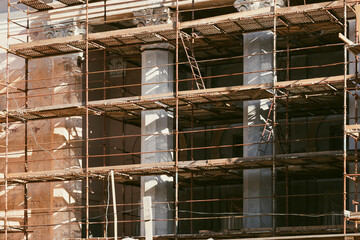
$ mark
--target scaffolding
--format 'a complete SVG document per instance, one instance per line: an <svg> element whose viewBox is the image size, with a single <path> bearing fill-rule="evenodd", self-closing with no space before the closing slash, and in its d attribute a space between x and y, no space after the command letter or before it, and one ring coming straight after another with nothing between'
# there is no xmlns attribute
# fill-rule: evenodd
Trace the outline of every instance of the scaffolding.
<svg viewBox="0 0 360 240"><path fill-rule="evenodd" d="M275 0L269 6L253 10L236 12L232 0L215 1L207 0L170 0L161 2L129 0L120 2L113 0L57 0L52 2L40 0L8 0L7 23L7 46L0 46L6 53L6 69L0 88L2 133L0 186L3 226L0 230L0 235L9 240L20 236L26 239L41 239L41 233L56 239L56 229L65 226L68 232L76 228L78 237L67 235L63 239L108 239L127 236L140 237L142 203L139 196L141 179L146 176L166 175L174 179L174 200L166 202L175 217L166 219L152 219L156 222L169 221L174 223L174 234L153 237L160 239L192 239L209 238L272 237L301 235L305 237L357 237L359 217L358 204L358 141L360 128L358 124L358 56L349 61L348 50L357 55L359 38L350 46L338 38L338 32L348 39L348 22L356 18L358 1L338 1L309 3L288 1L286 7L278 8ZM175 47L175 62L168 65L175 68L174 92L154 95L141 95L140 73L145 67L140 65L141 45L167 43ZM270 71L245 72L240 69L211 73L211 66L242 64L247 56L243 54L242 33L273 31L273 51L255 55L272 55L272 83L242 85L243 75ZM254 215L244 212L241 206L245 198L236 193L222 195L221 186L239 185L243 178L242 170L271 168L272 194L262 198L271 198L273 211ZM171 133L140 134L142 112L160 109L173 114L174 124ZM243 124L243 101L270 100L271 106L264 123L248 126ZM145 7L149 9L168 7L172 12L168 14L170 22L139 27L132 12L142 11ZM291 192L291 178L296 188L296 181L315 182L319 179L341 179L341 188L334 192L321 191ZM140 149L139 139L156 135L168 135L174 137L174 149L146 153ZM326 202L342 200L341 209L294 209L294 201L321 199ZM291 61L300 55L337 53L343 50L343 57L320 63L310 61L296 67ZM52 193L56 188L68 189L67 202L57 202L52 194L43 203L32 195L42 187ZM273 219L271 228L244 229L241 222L244 218L269 216ZM141 155L159 152L173 153L174 162L140 163ZM241 152L245 146L266 146L271 144L271 154L245 158ZM261 142L254 143L244 142L241 132L246 128L263 128ZM325 126L335 129L333 133L315 135ZM235 133L231 142L223 140L229 132ZM15 190L21 193L22 204L11 191ZM301 128L308 129L309 134L297 136ZM13 67L14 60L22 62L21 69ZM49 66L51 73L44 73L44 65ZM165 12L152 12L153 16L162 16ZM108 208L111 204L115 205L113 214ZM11 17L15 8L19 16ZM60 131L71 128L67 135ZM355 66L351 73L348 68L351 64ZM349 104L354 106L350 115ZM56 197L65 196L61 191ZM165 203L153 202L154 206ZM302 144L307 148L296 147Z"/></svg>

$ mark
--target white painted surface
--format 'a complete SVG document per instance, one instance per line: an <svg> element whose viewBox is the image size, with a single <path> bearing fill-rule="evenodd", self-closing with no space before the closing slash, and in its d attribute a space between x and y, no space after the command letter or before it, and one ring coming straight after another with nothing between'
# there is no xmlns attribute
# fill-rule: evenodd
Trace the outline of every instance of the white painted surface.
<svg viewBox="0 0 360 240"><path fill-rule="evenodd" d="M244 85L268 83L272 83L273 79L273 75L272 71L273 65L272 53L273 47L273 33L270 31L265 31L261 32L243 34L244 48L244 55L249 57L244 57L244 72L258 72L244 75ZM243 174L243 208L244 214L255 215L270 213L272 212L272 202L271 198L272 190L272 178L271 169L257 169L255 170L244 170ZM270 109L271 101L266 100L257 100L244 102L244 114L243 118L244 126L251 126L244 129L243 138L243 143L256 143L267 140L267 132L262 139L261 137L264 127L250 127L252 126L265 123ZM266 144L257 144L244 146L243 157L251 157L272 154L272 146L270 142ZM249 217L244 219L243 224L243 228L250 228L271 227L272 223L271 217ZM260 197L268 197L266 198L258 198Z"/></svg>
<svg viewBox="0 0 360 240"><path fill-rule="evenodd" d="M149 152L141 155L141 163L169 162L173 161L173 135L171 135L173 126L173 117L172 113L161 110L155 110L151 111L142 111L142 116L141 133L150 136L141 136L141 148L142 152ZM173 92L174 85L173 80L173 65L168 65L173 63L173 53L171 52L172 46L168 44L155 44L143 47L142 58L142 85L142 95L149 95ZM141 183L142 193L142 198L148 196L152 198L154 204L153 219L173 219L173 211L169 209L173 205L169 204L156 204L156 202L164 202L173 201L174 196L173 191L173 178L165 175L159 176L151 176L143 177ZM156 235L173 233L173 221L154 221L153 228L153 233ZM142 224L141 231L141 235L144 235L144 224Z"/></svg>
<svg viewBox="0 0 360 240"><path fill-rule="evenodd" d="M151 197L149 196L143 198L143 209L144 213L145 229L145 240L152 240L153 238L153 228L152 215L153 217L152 208L152 204Z"/></svg>

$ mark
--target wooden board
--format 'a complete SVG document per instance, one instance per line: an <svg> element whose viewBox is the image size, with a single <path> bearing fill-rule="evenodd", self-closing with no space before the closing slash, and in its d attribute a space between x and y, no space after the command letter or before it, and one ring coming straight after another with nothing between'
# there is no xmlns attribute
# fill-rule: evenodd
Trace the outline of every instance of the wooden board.
<svg viewBox="0 0 360 240"><path fill-rule="evenodd" d="M213 17L179 23L179 29L184 30L194 28L196 32L200 33L199 37L203 37L219 35L225 36L231 34L265 30L273 28L274 13L271 8L262 8L262 9L240 12ZM108 48L164 42L174 41L176 38L176 32L173 24L161 24L163 25L148 26L136 28L132 28L89 34L89 50ZM329 13L329 9L338 15L337 18L343 19L343 3L339 1L335 1L283 8L277 10L277 14L282 17L282 21L277 22L278 27L289 25L293 26L298 25L308 24L308 30L316 23L324 23L333 24L334 20ZM11 51L22 56L34 58L66 54L77 52L85 50L85 41L83 36L71 36L62 38L48 39L35 41L28 43L15 44L10 46ZM353 12L349 12L348 19L352 19L356 16ZM310 17L313 21L308 21Z"/></svg>
<svg viewBox="0 0 360 240"><path fill-rule="evenodd" d="M178 164L178 172L180 177L185 178L189 178L191 174L195 177L205 177L204 172L222 172L222 175L231 174L231 170L253 169L257 168L272 167L273 155L268 156L252 157L244 157L190 161L180 161ZM289 171L302 171L313 170L320 171L323 169L328 170L330 166L332 170L337 169L341 169L343 152L341 151L327 151L323 152L300 153L288 154L281 154L276 156L276 166L279 168L285 166L285 164L289 166ZM88 173L91 178L96 178L105 179L109 172L113 170L118 182L130 183L136 181L136 179L142 176L155 175L173 175L176 171L175 162L163 162L159 163L136 164L126 165L109 166L101 167L92 167L88 169ZM16 183L39 182L59 181L83 179L86 177L85 169L60 169L47 171L10 173L7 176L9 182ZM0 183L4 183L4 175L0 179ZM351 154L349 154L349 160L351 160Z"/></svg>
<svg viewBox="0 0 360 240"><path fill-rule="evenodd" d="M196 90L182 91L178 93L178 105L180 110L185 111L193 106L197 108L203 105L214 105L252 100L269 99L273 97L272 88L272 84L258 84L256 85L247 85ZM176 99L173 93L165 94L119 98L105 100L91 101L88 103L90 115L101 115L115 113L117 117L131 118L137 116L141 111L148 110L163 109L167 110L176 107ZM275 87L285 95L278 95L278 99L289 97L293 100L296 99L297 104L301 103L301 99L307 100L308 95L335 93L343 89L343 82L344 76L323 77L303 80L277 82ZM86 111L85 105L81 103L75 103L73 104L57 105L44 107L40 107L19 111L15 109L9 110L9 121L20 121L24 120L28 121L35 120L85 115ZM6 122L6 113L0 111L0 122ZM352 75L347 79L353 79Z"/></svg>

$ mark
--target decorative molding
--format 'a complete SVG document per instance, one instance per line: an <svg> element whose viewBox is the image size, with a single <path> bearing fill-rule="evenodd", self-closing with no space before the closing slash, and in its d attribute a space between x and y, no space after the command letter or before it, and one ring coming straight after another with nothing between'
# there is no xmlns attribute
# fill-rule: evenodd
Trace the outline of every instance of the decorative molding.
<svg viewBox="0 0 360 240"><path fill-rule="evenodd" d="M167 50L171 51L175 50L175 48L172 44L168 43L155 43L157 44L153 44L143 45L140 49L141 51L152 50Z"/></svg>
<svg viewBox="0 0 360 240"><path fill-rule="evenodd" d="M274 2L274 0L260 0L262 1L257 0L253 0L253 2L246 0L235 0L234 5L234 6L239 12L244 11L253 10L268 7L273 6ZM281 7L285 7L286 5L286 0L276 0L276 7L280 8Z"/></svg>
<svg viewBox="0 0 360 240"><path fill-rule="evenodd" d="M76 22L72 19L70 19L65 22L61 22L63 23L48 25L50 24L44 24L44 30L45 38L47 39L64 37L69 36L85 34L85 30L83 26L78 26Z"/></svg>
<svg viewBox="0 0 360 240"><path fill-rule="evenodd" d="M150 8L137 11L133 12L135 18L133 21L134 25L135 24L139 27L155 25L163 24L167 24L172 22L172 15L171 10L167 7L160 7L158 8Z"/></svg>
<svg viewBox="0 0 360 240"><path fill-rule="evenodd" d="M112 58L109 62L108 69L109 67L110 73L110 77L115 78L122 77L126 75L126 71L125 70L127 65L125 60L121 57L117 57L119 58Z"/></svg>

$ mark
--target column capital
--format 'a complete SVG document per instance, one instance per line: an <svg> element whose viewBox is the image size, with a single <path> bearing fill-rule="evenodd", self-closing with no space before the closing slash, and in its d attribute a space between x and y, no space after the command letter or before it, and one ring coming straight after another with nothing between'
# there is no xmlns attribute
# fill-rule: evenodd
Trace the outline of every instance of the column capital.
<svg viewBox="0 0 360 240"><path fill-rule="evenodd" d="M244 11L253 10L268 7L274 5L274 0L252 0L253 2L246 0L235 0L234 2L234 6L239 12ZM286 7L286 0L276 0L276 7Z"/></svg>
<svg viewBox="0 0 360 240"><path fill-rule="evenodd" d="M133 19L133 23L137 25L139 27L155 25L172 23L172 14L171 10L167 7L160 7L156 8L149 8L136 11L133 12L135 18Z"/></svg>
<svg viewBox="0 0 360 240"><path fill-rule="evenodd" d="M158 43L154 44L150 44L141 46L140 50L142 51L151 50L167 50L171 51L175 50L175 48L172 44L168 43Z"/></svg>
<svg viewBox="0 0 360 240"><path fill-rule="evenodd" d="M79 26L79 24L73 19L69 19L56 24L51 24L44 23L44 30L45 38L47 39L63 37L76 35L85 34L85 27L83 26Z"/></svg>

